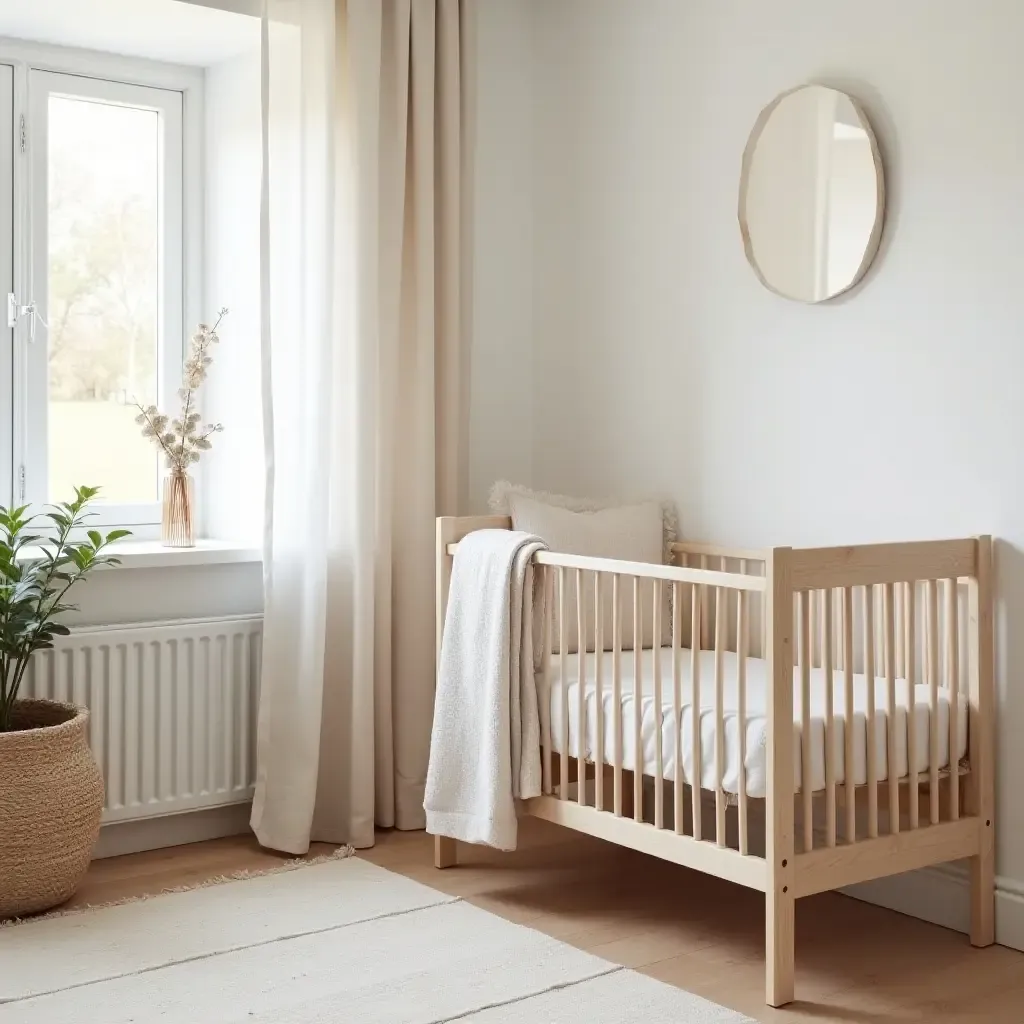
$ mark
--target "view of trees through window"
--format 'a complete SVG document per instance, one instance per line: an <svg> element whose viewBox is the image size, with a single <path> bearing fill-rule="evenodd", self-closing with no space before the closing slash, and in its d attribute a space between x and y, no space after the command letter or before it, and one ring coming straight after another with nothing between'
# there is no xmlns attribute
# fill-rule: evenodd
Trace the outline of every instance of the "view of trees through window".
<svg viewBox="0 0 1024 1024"><path fill-rule="evenodd" d="M159 468L151 446L139 436L131 401L157 402L160 246L160 116L156 111L53 95L48 107L48 233L49 293L47 311L49 349L48 466L50 498L66 499L73 484L101 484L105 499L121 502L145 502L157 500Z"/></svg>

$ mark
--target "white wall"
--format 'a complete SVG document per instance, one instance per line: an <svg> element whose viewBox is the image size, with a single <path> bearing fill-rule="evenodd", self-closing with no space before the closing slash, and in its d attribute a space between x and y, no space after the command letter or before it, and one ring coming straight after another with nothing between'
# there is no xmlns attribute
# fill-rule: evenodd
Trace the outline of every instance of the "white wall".
<svg viewBox="0 0 1024 1024"><path fill-rule="evenodd" d="M473 229L473 294L470 433L470 495L473 511L484 510L490 485L498 478L525 479L531 475L532 387L531 340L533 327L531 254L533 230L532 187L532 5L522 0L476 0L477 86L473 133L475 137Z"/></svg>
<svg viewBox="0 0 1024 1024"><path fill-rule="evenodd" d="M515 457L533 484L574 493L665 493L677 499L686 535L756 545L804 545L991 533L998 535L999 874L1024 881L1024 743L1024 644L1015 637L1024 613L1024 475L1019 468L1024 422L1020 287L1024 266L1020 163L1024 126L1018 110L1024 82L1017 41L1024 36L1024 7L1010 0L862 0L853 19L849 5L790 0L755 5L743 0L547 0L533 5L533 446ZM852 295L815 308L782 300L761 287L744 260L736 220L739 159L759 110L778 92L811 79L846 89L865 102L888 165L889 206L886 232L876 266ZM505 366L525 357L531 347L518 330L503 336ZM514 462L505 439L493 449L493 464ZM501 151L518 153L531 140L516 136ZM486 390L495 394L504 382L492 376Z"/></svg>
<svg viewBox="0 0 1024 1024"><path fill-rule="evenodd" d="M203 395L205 417L225 423L225 431L214 437L214 448L200 465L205 535L259 544L263 518L264 467L262 429L260 342L260 207L262 126L260 103L260 52L258 47L205 70L205 316L212 317L221 306L231 310L220 331L221 340Z"/></svg>

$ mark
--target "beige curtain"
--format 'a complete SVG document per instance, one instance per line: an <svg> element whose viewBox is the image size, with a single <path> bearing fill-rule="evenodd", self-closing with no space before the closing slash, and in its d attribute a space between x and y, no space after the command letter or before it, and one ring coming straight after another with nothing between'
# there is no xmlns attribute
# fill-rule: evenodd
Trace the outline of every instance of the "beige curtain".
<svg viewBox="0 0 1024 1024"><path fill-rule="evenodd" d="M331 27L332 54L313 36L308 49L292 45L294 80L275 82L274 31L267 31L268 119L273 124L276 89L292 104L304 102L307 85L321 81L306 63L319 52L333 82L326 147L316 137L299 139L298 156L329 164L330 203L293 193L320 178L299 166L294 130L268 133L266 198L269 250L268 291L282 300L268 311L270 338L264 337L273 438L269 448L267 593L253 828L263 845L299 853L314 839L370 846L375 825L420 828L434 689L434 516L462 509L466 490L467 343L464 337L469 295L465 107L468 28L460 0L338 0ZM294 292L308 296L309 285L287 253L274 250L275 198L279 191L281 231L299 234L285 217L327 217L332 287L316 299L327 305L326 338L295 343ZM311 498L315 510L297 513L311 535L299 536L277 509L295 509L297 494ZM297 348L311 357L303 375L278 364L294 360ZM275 141L280 144L281 189L274 186ZM305 436L283 439L295 429L291 414L307 424ZM318 417L308 414L311 388L317 396ZM301 132L312 123L306 109ZM289 390L284 376L301 382Z"/></svg>

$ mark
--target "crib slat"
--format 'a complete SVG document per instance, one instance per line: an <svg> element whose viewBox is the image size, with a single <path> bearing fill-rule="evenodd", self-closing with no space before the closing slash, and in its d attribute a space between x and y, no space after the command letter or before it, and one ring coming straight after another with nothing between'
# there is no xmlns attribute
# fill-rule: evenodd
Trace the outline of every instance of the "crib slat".
<svg viewBox="0 0 1024 1024"><path fill-rule="evenodd" d="M866 692L867 764L867 780L869 811L868 833L870 838L878 838L877 750L875 723L875 640L874 617L874 586L868 584L864 589L864 645Z"/></svg>
<svg viewBox="0 0 1024 1024"><path fill-rule="evenodd" d="M664 829L664 769L662 732L663 720L661 660L660 662L662 620L662 580L655 580L653 587L652 627L654 640L652 645L653 669L655 744L655 770L654 790L655 806L654 810L655 828Z"/></svg>
<svg viewBox="0 0 1024 1024"><path fill-rule="evenodd" d="M698 585L693 585L692 592L691 646L691 737L692 755L691 786L691 804L693 836L696 840L702 839L701 812L702 757L701 745L700 708L700 664L701 638L703 627L701 603L698 597Z"/></svg>
<svg viewBox="0 0 1024 1024"><path fill-rule="evenodd" d="M742 855L748 854L748 817L745 758L746 754L746 714L747 694L746 665L749 649L748 597L746 592L740 591L738 595L737 649L738 661L738 734L739 740L738 807L739 851Z"/></svg>
<svg viewBox="0 0 1024 1024"><path fill-rule="evenodd" d="M714 658L715 688L714 708L715 720L714 760L715 766L716 844L721 847L726 846L726 805L723 784L725 752L724 723L724 654L725 638L728 628L728 594L724 587L715 587L715 654Z"/></svg>
<svg viewBox="0 0 1024 1024"><path fill-rule="evenodd" d="M904 648L904 664L907 689L907 712L908 788L910 825L913 830L919 828L919 796L916 709L916 582L906 583L903 610L905 635Z"/></svg>
<svg viewBox="0 0 1024 1024"><path fill-rule="evenodd" d="M937 824L940 820L939 745L938 731L939 713L938 597L938 583L933 579L926 582L926 668L929 686L929 799L930 823Z"/></svg>
<svg viewBox="0 0 1024 1024"><path fill-rule="evenodd" d="M634 820L638 822L643 821L642 792L643 775L642 732L642 624L641 581L639 577L633 577L633 651L634 673L634 756L633 787Z"/></svg>
<svg viewBox="0 0 1024 1024"><path fill-rule="evenodd" d="M711 643L710 627L711 629L710 597L707 585L700 585L701 611L701 649L708 650ZM708 556L703 553L700 557L700 567L703 571L708 569Z"/></svg>
<svg viewBox="0 0 1024 1024"><path fill-rule="evenodd" d="M681 747L682 748L681 641L682 614L680 585L675 581L672 585L672 666L673 688L673 810L674 830L676 834L683 834L683 793Z"/></svg>
<svg viewBox="0 0 1024 1024"><path fill-rule="evenodd" d="M824 674L826 708L825 715L825 741L826 745L825 764L826 796L826 844L831 847L836 845L836 792L834 707L833 632L833 591L826 588L823 592L823 613L822 617L823 637L822 661Z"/></svg>
<svg viewBox="0 0 1024 1024"><path fill-rule="evenodd" d="M946 580L946 679L949 703L949 748L948 763L949 767L950 813L951 820L955 821L959 819L959 761L958 754L959 696L959 633L958 610L958 587L956 578Z"/></svg>
<svg viewBox="0 0 1024 1024"><path fill-rule="evenodd" d="M905 585L900 584L894 587L894 615L895 663L894 672L896 677L905 679Z"/></svg>
<svg viewBox="0 0 1024 1024"><path fill-rule="evenodd" d="M586 652L588 639L586 629L586 605L583 570L575 569L576 593L577 655L577 710L578 718L577 753L577 801L581 806L586 804L586 740L587 736L586 721Z"/></svg>
<svg viewBox="0 0 1024 1024"><path fill-rule="evenodd" d="M613 813L618 817L622 817L622 768L624 755L623 750L623 728L621 678L621 609L620 576L614 573L612 580L612 703L614 740L613 763Z"/></svg>
<svg viewBox="0 0 1024 1024"><path fill-rule="evenodd" d="M603 696L603 661L604 641L602 595L602 572L594 572L595 646L595 712L596 734L595 751L593 760L595 765L595 809L604 811L604 719Z"/></svg>
<svg viewBox="0 0 1024 1024"><path fill-rule="evenodd" d="M568 799L569 727L568 676L567 666L568 662L568 600L565 583L566 572L564 567L558 567L559 615L559 661L561 705L559 796L562 801Z"/></svg>
<svg viewBox="0 0 1024 1024"><path fill-rule="evenodd" d="M841 594L843 623L842 632L845 709L844 738L844 759L846 822L845 838L848 843L856 842L856 781L854 773L854 724L853 639L853 591L851 587L844 587Z"/></svg>
<svg viewBox="0 0 1024 1024"><path fill-rule="evenodd" d="M801 789L803 812L803 833L804 853L813 850L813 782L811 752L811 722L810 707L811 685L811 657L812 645L810 628L811 606L814 600L814 591L799 591L800 629L801 725Z"/></svg>
<svg viewBox="0 0 1024 1024"><path fill-rule="evenodd" d="M554 577L550 567L539 566L542 577L542 606L544 614L542 641L542 692L541 713L542 743L542 790L546 796L552 794L552 777L550 676L552 619L554 614L553 601L553 583Z"/></svg>
<svg viewBox="0 0 1024 1024"><path fill-rule="evenodd" d="M883 586L883 604L886 695L886 755L889 804L888 812L890 834L897 834L900 829L899 772L897 760L896 723L896 669L897 661L895 647L895 591L893 582Z"/></svg>
<svg viewBox="0 0 1024 1024"><path fill-rule="evenodd" d="M809 663L812 668L819 667L818 649L817 645L819 632L818 623L819 616L818 609L818 591L810 592L809 599L809 626L810 648L810 658Z"/></svg>

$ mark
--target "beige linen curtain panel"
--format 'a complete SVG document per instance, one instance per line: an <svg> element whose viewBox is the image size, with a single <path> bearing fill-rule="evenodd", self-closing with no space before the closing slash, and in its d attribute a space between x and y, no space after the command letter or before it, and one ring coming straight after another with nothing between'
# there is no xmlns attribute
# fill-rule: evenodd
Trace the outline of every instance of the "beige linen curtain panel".
<svg viewBox="0 0 1024 1024"><path fill-rule="evenodd" d="M257 785L251 823L262 845L301 854L312 839L372 846L375 825L420 828L434 689L433 518L462 510L466 491L467 327L469 316L467 67L472 35L466 4L455 0L269 0L264 22L263 361L267 478L264 630L257 749Z"/></svg>

